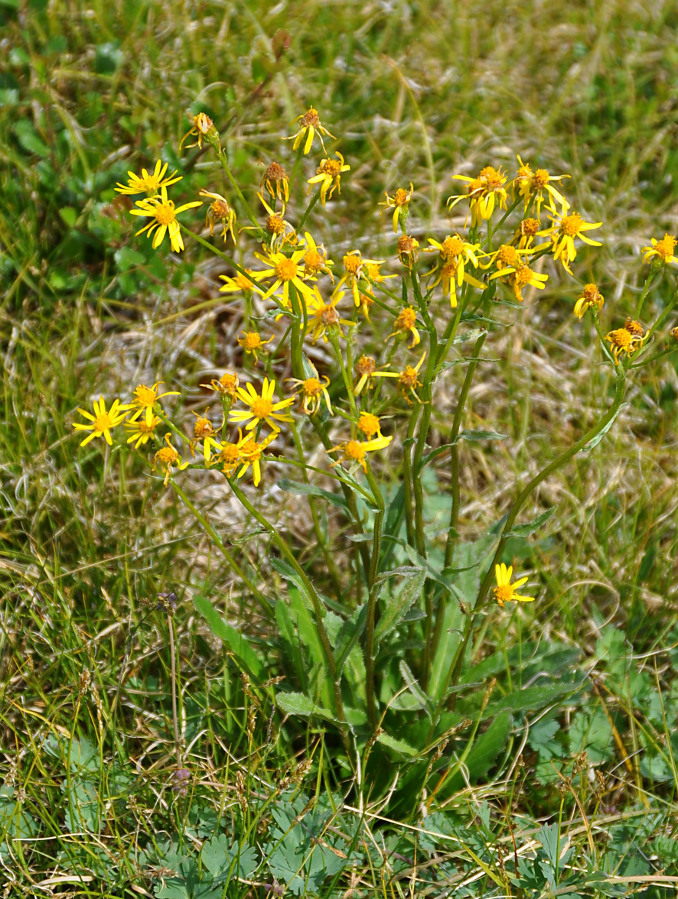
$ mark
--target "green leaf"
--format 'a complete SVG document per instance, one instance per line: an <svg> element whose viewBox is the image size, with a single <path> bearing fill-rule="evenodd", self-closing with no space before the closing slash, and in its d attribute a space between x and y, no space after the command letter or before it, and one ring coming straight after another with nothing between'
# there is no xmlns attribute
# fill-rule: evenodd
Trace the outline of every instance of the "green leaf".
<svg viewBox="0 0 678 899"><path fill-rule="evenodd" d="M510 733L512 718L511 713L507 710L498 715L487 729L475 742L467 758L469 776L472 780L476 780L485 775L507 744Z"/></svg>
<svg viewBox="0 0 678 899"><path fill-rule="evenodd" d="M22 148L28 152L42 157L46 157L51 153L49 148L38 134L31 121L26 118L17 120L12 127L12 130Z"/></svg>
<svg viewBox="0 0 678 899"><path fill-rule="evenodd" d="M308 484L288 479L282 479L277 482L277 486L284 491L297 495L303 495L316 496L324 499L331 504L345 511L347 510L347 506L343 496L329 491L311 484Z"/></svg>
<svg viewBox="0 0 678 899"><path fill-rule="evenodd" d="M75 208L70 206L66 206L59 209L59 214L63 221L69 228L73 228L77 220L78 214Z"/></svg>
<svg viewBox="0 0 678 899"><path fill-rule="evenodd" d="M429 717L432 718L432 709L430 701L420 686L406 662L401 660L399 666L400 671L409 691L416 701L419 708L424 709Z"/></svg>
<svg viewBox="0 0 678 899"><path fill-rule="evenodd" d="M528 523L520 525L516 525L504 536L517 537L526 537L530 535L540 528L544 524L554 515L557 509L557 505L551 507L547 510Z"/></svg>
<svg viewBox="0 0 678 899"><path fill-rule="evenodd" d="M315 612L311 595L309 590L306 584L298 572L286 561L271 555L270 560L271 565L281 576L295 587L304 599L308 608ZM323 607L322 612L324 618L326 611Z"/></svg>
<svg viewBox="0 0 678 899"><path fill-rule="evenodd" d="M386 635L396 628L410 608L421 596L426 576L426 572L422 570L416 570L416 572L406 580L396 596L390 595L386 602L382 615L375 629L375 646L379 643Z"/></svg>
<svg viewBox="0 0 678 899"><path fill-rule="evenodd" d="M204 617L212 633L223 641L236 658L247 670L250 675L259 680L264 676L265 670L262 662L243 634L231 625L227 624L208 599L200 595L195 595L193 599L194 604L199 613Z"/></svg>
<svg viewBox="0 0 678 899"><path fill-rule="evenodd" d="M252 846L242 846L223 834L218 834L203 844L200 856L202 862L215 879L219 877L223 884L233 877L245 879L250 879L259 865L257 849Z"/></svg>
<svg viewBox="0 0 678 899"><path fill-rule="evenodd" d="M363 632L365 628L367 617L367 603L364 603L360 608L354 611L350 618L343 622L337 635L334 653L337 677L339 677L344 667L353 648L356 644Z"/></svg>
<svg viewBox="0 0 678 899"><path fill-rule="evenodd" d="M318 717L336 724L338 723L334 716L318 705L314 700L302 693L296 692L280 692L276 694L276 702L279 707L285 714L306 717Z"/></svg>
<svg viewBox="0 0 678 899"><path fill-rule="evenodd" d="M585 453L590 452L593 448L597 446L610 429L620 413L628 404L623 402L612 418L598 434L582 447L581 452Z"/></svg>
<svg viewBox="0 0 678 899"><path fill-rule="evenodd" d="M418 754L418 750L413 747L403 740L395 738L382 731L377 738L377 742L385 746L401 756L409 758L415 758Z"/></svg>

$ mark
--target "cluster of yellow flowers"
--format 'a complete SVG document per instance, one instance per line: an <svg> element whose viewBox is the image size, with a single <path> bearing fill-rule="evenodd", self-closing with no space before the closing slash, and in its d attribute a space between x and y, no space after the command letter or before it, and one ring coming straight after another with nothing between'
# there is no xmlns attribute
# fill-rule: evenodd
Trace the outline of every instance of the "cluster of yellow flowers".
<svg viewBox="0 0 678 899"><path fill-rule="evenodd" d="M241 295L246 310L245 327L237 341L245 362L264 365L266 373L258 387L250 381L241 386L239 375L231 371L201 386L214 392L221 401L222 423L215 425L207 410L196 417L191 438L173 424L159 402L177 392L159 393L162 382L137 387L129 404L116 399L108 410L103 396L93 404L93 413L79 409L86 420L73 425L86 433L82 446L100 436L111 446L111 431L121 423L128 432L126 442L139 450L151 441L157 447L152 466L161 470L166 486L175 472L192 465L219 470L228 477L242 478L250 470L255 486L261 482L261 461L283 426L297 427L291 410L298 400L299 415L313 421L337 417L349 422L352 436L326 450L340 455L333 467L343 462L368 474L367 454L387 448L393 437L382 435L382 415L393 399L381 396L382 379L395 379L398 396L409 406L431 402L418 392L425 383L427 390L446 360L431 342L418 359L393 367L396 345L414 351L421 342L421 332L435 329L428 311L438 289L455 314L443 334L443 348L451 346L463 312L474 312L494 297L497 283L503 285L512 300L521 304L526 288L544 289L550 276L541 269L549 258L569 276L581 242L596 247L602 244L587 235L602 226L573 211L560 186L567 176L529 167L518 155L518 168L512 179L500 167L486 166L476 176L454 175L453 179L465 183L464 191L448 198L448 209L468 203L464 229L427 239L422 252L432 259L426 270L418 271L420 241L407 231L414 185L393 191L380 205L389 213L397 242L395 253L405 285L401 297L390 292L388 282L398 274L385 274L386 259L365 258L358 249L342 253L340 265L304 225L317 201L323 207L340 196L342 176L351 170L340 152L327 153L323 138L334 138L321 122L313 107L296 119L297 131L288 138L296 155L292 176L278 160L266 165L257 196L263 210L261 216L253 212L232 178L214 122L204 113L197 114L181 145L191 136L213 147L239 202L234 204L218 192L201 189L199 196L210 201L204 222L211 238L220 224L223 241L236 245L236 204L253 222L240 232L254 232L260 246L246 266L229 259L232 274L222 276L221 293ZM203 204L201 199L175 206L167 191L183 179L159 160L152 171L129 172L129 181L115 188L124 195L144 194L130 214L151 220L136 233L146 233L156 249L168 235L173 252L185 249L178 214ZM255 307L287 320L292 333L290 395L279 400L273 368L281 346L271 351L274 336L264 337L251 321ZM389 333L381 342L389 349L384 365L364 353L353 364L353 334L370 324L374 305L390 317ZM297 225L287 216L294 179L317 137L326 155L306 182L312 195ZM634 355L648 338L639 322L630 319L606 336L615 365ZM303 351L305 341L329 343L341 373L341 380L319 374ZM643 249L644 261L659 266L678 262L675 238L668 234ZM594 283L582 286L572 311L580 321L589 311L596 320L605 300ZM530 599L515 592L525 579L511 585L512 568L496 566L496 602ZM203 462L189 462L171 443L176 438L185 442L193 459L198 448ZM496 235L514 210L520 218L498 243ZM228 439L227 424L237 427L237 438ZM347 294L349 309L339 309Z"/></svg>

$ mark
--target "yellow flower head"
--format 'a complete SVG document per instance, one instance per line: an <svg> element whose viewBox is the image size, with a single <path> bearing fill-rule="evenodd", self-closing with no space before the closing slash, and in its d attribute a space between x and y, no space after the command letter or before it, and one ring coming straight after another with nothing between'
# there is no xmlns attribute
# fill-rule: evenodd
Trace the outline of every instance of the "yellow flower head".
<svg viewBox="0 0 678 899"><path fill-rule="evenodd" d="M190 136L197 136L197 142L187 145L187 149L197 145L201 149L203 138L207 140L215 149L219 149L219 134L211 118L202 112L193 117L193 124L191 128L183 137L180 143L180 151L186 139Z"/></svg>
<svg viewBox="0 0 678 899"><path fill-rule="evenodd" d="M469 199L471 219L474 227L491 218L495 208L506 209L508 194L504 186L507 179L501 170L491 166L485 166L477 177L473 178L454 174L453 179L460 180L467 182L466 190L464 194L450 196L447 203L450 210L463 199Z"/></svg>
<svg viewBox="0 0 678 899"><path fill-rule="evenodd" d="M262 340L259 332L240 332L243 333L243 337L237 339L237 343L242 347L245 352L254 356L255 364L258 362L258 353L262 348L265 345L273 340L273 336L267 340Z"/></svg>
<svg viewBox="0 0 678 899"><path fill-rule="evenodd" d="M626 327L614 330L608 333L604 339L610 342L615 364L618 364L622 354L629 358L634 354L644 341L642 326L635 322L631 321L631 329ZM640 327L640 333L637 332Z"/></svg>
<svg viewBox="0 0 678 899"><path fill-rule="evenodd" d="M160 394L158 391L162 381L156 381L151 388L141 383L135 388L132 401L127 408L130 408L135 410L128 420L132 422L136 421L143 413L147 426L152 422L154 408L161 398L172 395L179 395L179 391L171 391Z"/></svg>
<svg viewBox="0 0 678 899"><path fill-rule="evenodd" d="M290 284L296 289L298 297L303 301L307 302L312 295L312 288L302 280L307 275L301 270L303 258L305 251L302 249L294 251L289 257L278 251L259 258L268 263L271 267L255 273L261 279L271 278L275 279L263 296L263 300L275 295L283 308L289 309L293 306L290 296Z"/></svg>
<svg viewBox="0 0 678 899"><path fill-rule="evenodd" d="M365 355L361 355L357 361L356 366L356 371L358 378L354 390L355 394L358 396L367 385L368 388L373 386L372 379L374 376L377 368L376 361L373 357Z"/></svg>
<svg viewBox="0 0 678 899"><path fill-rule="evenodd" d="M201 384L200 386L210 390L214 390L223 396L227 396L234 400L239 384L239 379L237 374L229 372L225 372L220 379L214 379L208 384Z"/></svg>
<svg viewBox="0 0 678 899"><path fill-rule="evenodd" d="M576 302L574 308L574 314L580 321L586 312L590 309L597 313L602 307L604 303L604 298L595 284L591 283L585 285Z"/></svg>
<svg viewBox="0 0 678 899"><path fill-rule="evenodd" d="M108 444L112 446L111 429L122 422L127 416L130 406L121 404L119 399L115 399L109 410L106 409L106 403L102 395L99 401L94 400L93 405L94 415L81 408L77 409L90 423L73 422L73 427L78 430L92 431L81 441L80 446L84 446L95 438L103 436Z"/></svg>
<svg viewBox="0 0 678 899"><path fill-rule="evenodd" d="M161 160L157 160L154 171L150 173L144 168L140 177L131 171L128 171L129 180L127 186L117 182L115 190L125 195L132 195L140 193L145 193L148 195L156 195L162 187L167 187L182 180L182 176L178 176L176 171L172 173L169 177L165 177L168 167L167 162L163 165Z"/></svg>
<svg viewBox="0 0 678 899"><path fill-rule="evenodd" d="M324 151L323 135L330 137L334 139L334 135L327 131L321 123L316 108L310 107L307 112L293 120L299 123L297 133L287 138L294 140L293 149L296 150L304 140L303 153L306 156L310 150L315 135L317 134Z"/></svg>
<svg viewBox="0 0 678 899"><path fill-rule="evenodd" d="M321 204L325 207L326 200L331 198L335 190L340 194L340 177L342 173L350 170L350 166L345 164L342 154L337 151L335 154L339 160L324 159L316 170L317 174L308 180L309 185L320 184L320 194Z"/></svg>
<svg viewBox="0 0 678 899"><path fill-rule="evenodd" d="M284 167L276 162L272 162L266 169L262 178L261 187L265 188L269 194L272 200L279 200L286 204L289 200L289 177Z"/></svg>
<svg viewBox="0 0 678 899"><path fill-rule="evenodd" d="M244 268L242 272L238 271L233 277L222 275L218 277L226 283L218 291L227 293L232 292L240 292L250 294L255 291L263 294L264 291L256 285L249 276L255 274L252 270Z"/></svg>
<svg viewBox="0 0 678 899"><path fill-rule="evenodd" d="M416 260L418 253L419 243L414 237L404 234L399 237L397 244L397 249L399 260L411 270L413 265Z"/></svg>
<svg viewBox="0 0 678 899"><path fill-rule="evenodd" d="M516 591L530 579L526 576L517 580L511 585L511 580L513 573L513 568L502 563L495 565L496 586L494 589L494 596L499 606L503 608L506 602L518 601L521 602L529 602L534 601L534 597L521 595Z"/></svg>
<svg viewBox="0 0 678 899"><path fill-rule="evenodd" d="M177 450L171 444L171 435L166 433L165 438L166 446L157 451L154 458L153 471L159 466L165 473L164 482L164 486L167 486L173 467L176 466L178 470L184 470L190 463L181 461L181 457Z"/></svg>
<svg viewBox="0 0 678 899"><path fill-rule="evenodd" d="M536 236L540 232L541 224L537 218L529 217L522 220L519 225L514 239L517 243L517 250L530 249Z"/></svg>
<svg viewBox="0 0 678 899"><path fill-rule="evenodd" d="M328 274L333 282L334 280L331 270L334 263L327 258L326 250L323 245L317 245L309 232L305 232L304 237L304 241L306 248L302 258L304 269L304 276L313 278L317 277L320 273Z"/></svg>
<svg viewBox="0 0 678 899"><path fill-rule="evenodd" d="M374 414L367 412L360 412L359 419L357 423L358 430L369 440L373 439L376 436L382 437L380 419Z"/></svg>
<svg viewBox="0 0 678 899"><path fill-rule="evenodd" d="M395 320L393 332L387 336L387 340L394 336L410 334L413 341L409 344L409 348L413 348L420 343L420 338L419 333L416 327L416 309L410 305L401 309Z"/></svg>
<svg viewBox="0 0 678 899"><path fill-rule="evenodd" d="M555 201L560 205L560 211L564 215L569 208L570 204L558 190L554 187L552 182L564 180L568 175L552 176L544 168L533 171L528 164L524 164L518 155L519 168L518 172L512 183L515 194L523 198L525 211L534 203L537 217L539 217L542 204L547 199L546 207L556 215Z"/></svg>
<svg viewBox="0 0 678 899"><path fill-rule="evenodd" d="M253 473L253 481L255 488L259 485L261 478L261 458L265 450L276 437L278 432L277 431L270 434L262 441L257 441L252 433L240 437L238 444L240 456L240 462L244 463L238 474L238 478L242 478L251 466Z"/></svg>
<svg viewBox="0 0 678 899"><path fill-rule="evenodd" d="M237 397L250 408L246 410L231 410L229 414L229 422L246 423L245 430L252 430L264 421L274 432L281 430L275 421L293 421L289 414L280 412L293 404L295 398L291 397L276 403L273 399L276 387L275 379L264 378L260 395L251 383L247 383L246 389L237 388Z"/></svg>
<svg viewBox="0 0 678 899"><path fill-rule="evenodd" d="M331 448L328 452L342 452L342 458L333 464L336 465L343 461L349 462L353 466L358 466L362 467L363 471L367 473L367 464L366 453L381 450L389 445L392 439L392 436L385 437L381 436L374 439L362 442L353 439Z"/></svg>
<svg viewBox="0 0 678 899"><path fill-rule="evenodd" d="M234 245L237 241L234 231L234 227L236 220L236 214L226 199L220 194L201 189L199 195L213 200L206 213L206 226L209 225L210 231L210 235L213 236L215 224L220 221L222 225L222 235L225 244L229 232Z"/></svg>
<svg viewBox="0 0 678 899"><path fill-rule="evenodd" d="M302 408L304 413L308 415L315 415L320 408L324 399L328 412L332 415L332 409L331 402L327 387L330 383L329 377L323 376L321 381L316 370L315 375L303 380L291 378L286 379L294 384L302 398Z"/></svg>
<svg viewBox="0 0 678 899"><path fill-rule="evenodd" d="M578 212L551 217L552 227L541 233L550 235L552 240L551 250L555 261L560 261L567 272L571 274L570 263L576 258L576 250L574 242L577 238L592 246L602 246L601 242L593 240L586 236L585 232L601 227L602 222L594 223L586 223Z"/></svg>
<svg viewBox="0 0 678 899"><path fill-rule="evenodd" d="M343 327L352 327L356 323L342 318L336 307L344 295L344 291L336 289L327 304L316 286L307 305L308 311L308 327L314 344L321 337L326 344L328 340L328 335L344 336Z"/></svg>
<svg viewBox="0 0 678 899"><path fill-rule="evenodd" d="M647 263L654 259L659 263L663 265L667 265L671 263L678 263L678 256L674 255L677 241L675 237L667 233L661 240L651 239L651 246L643 247L643 261Z"/></svg>
<svg viewBox="0 0 678 899"><path fill-rule="evenodd" d="M199 441L203 441L203 453L206 466L210 463L213 447L216 453L220 448L219 442L215 437L215 428L211 420L206 417L206 413L203 415L193 412L196 417L196 421L194 427L194 439L189 442L189 449L193 456L195 447Z"/></svg>
<svg viewBox="0 0 678 899"><path fill-rule="evenodd" d="M350 285L356 308L361 305L360 292L367 293L371 286L370 282L378 283L388 277L394 277L381 275L380 267L385 261L366 259L362 257L359 249L345 254L342 260L345 271L337 286L339 287L345 284Z"/></svg>
<svg viewBox="0 0 678 899"><path fill-rule="evenodd" d="M404 221L409 213L409 205L413 192L413 185L411 182L409 191L401 188L397 189L393 196L389 196L386 191L386 200L378 205L394 209L393 218L393 231L397 234L399 218L401 221L401 225L404 235L405 231Z"/></svg>
<svg viewBox="0 0 678 899"><path fill-rule="evenodd" d="M529 266L519 263L519 264L502 269L490 276L490 280L498 278L506 278L508 284L512 289L517 302L523 302L522 290L527 286L531 286L538 289L544 289L546 281L548 280L548 275L535 272Z"/></svg>
<svg viewBox="0 0 678 899"><path fill-rule="evenodd" d="M155 436L155 430L161 423L161 419L154 415L148 424L145 417L135 421L129 420L124 422L124 427L129 433L126 443L134 443L134 448L137 449L141 446L146 444L151 438Z"/></svg>
<svg viewBox="0 0 678 899"><path fill-rule="evenodd" d="M241 462L240 447L240 443L226 442L222 442L219 447L219 452L214 458L215 463L222 465L222 470L225 475L230 476ZM239 432L240 439L242 437L241 431Z"/></svg>
<svg viewBox="0 0 678 899"><path fill-rule="evenodd" d="M426 276L431 279L431 287L435 287L438 283L442 283L443 292L449 296L452 309L457 307L456 285L460 287L465 282L484 290L486 285L469 275L466 269L468 263L476 269L479 265L480 245L467 242L457 234L449 235L441 242L428 238L430 246L425 252L439 251L439 256L433 269Z"/></svg>
<svg viewBox="0 0 678 899"><path fill-rule="evenodd" d="M168 199L166 187L162 185L160 195L136 201L137 209L129 210L132 215L148 217L154 219L138 231L137 235L146 232L149 239L155 231L152 246L155 250L162 242L164 236L168 231L172 250L178 253L184 249L184 244L179 223L176 218L177 214L189 209L202 205L202 201L196 201L188 203L176 208L174 202Z"/></svg>
<svg viewBox="0 0 678 899"><path fill-rule="evenodd" d="M268 214L268 217L265 223L264 228L269 237L266 243L269 249L273 251L280 251L285 244L298 244L298 238L294 227L284 218L286 207L283 201L280 212L277 212L265 199L263 193L258 193L259 199Z"/></svg>

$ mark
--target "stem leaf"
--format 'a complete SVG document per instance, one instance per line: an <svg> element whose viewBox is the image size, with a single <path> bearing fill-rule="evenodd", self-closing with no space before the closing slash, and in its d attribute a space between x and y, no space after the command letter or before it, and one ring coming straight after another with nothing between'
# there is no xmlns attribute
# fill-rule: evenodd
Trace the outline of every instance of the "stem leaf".
<svg viewBox="0 0 678 899"><path fill-rule="evenodd" d="M554 515L558 507L554 505L528 523L516 525L508 532L503 536L510 537L525 537L529 536L539 529L544 524Z"/></svg>
<svg viewBox="0 0 678 899"><path fill-rule="evenodd" d="M244 635L235 628L225 622L210 600L200 595L193 596L194 606L206 621L213 634L223 641L227 647L244 667L250 675L258 680L263 678L265 672L263 664L255 651L251 646Z"/></svg>

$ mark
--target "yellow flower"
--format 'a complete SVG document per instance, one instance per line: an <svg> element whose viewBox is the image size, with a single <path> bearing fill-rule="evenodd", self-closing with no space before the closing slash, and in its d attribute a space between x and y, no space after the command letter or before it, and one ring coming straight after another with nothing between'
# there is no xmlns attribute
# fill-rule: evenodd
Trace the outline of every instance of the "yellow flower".
<svg viewBox="0 0 678 899"><path fill-rule="evenodd" d="M420 343L420 338L419 333L416 327L416 310L411 306L407 306L400 311L394 322L394 329L392 333L387 336L386 340L398 335L410 333L413 341L409 344L409 348L413 348Z"/></svg>
<svg viewBox="0 0 678 899"><path fill-rule="evenodd" d="M252 434L246 435L241 437L238 443L240 457L240 461L244 463L238 474L239 479L243 477L251 465L253 472L253 481L255 488L259 485L261 478L261 471L260 462L262 455L265 450L276 437L278 432L277 431L267 436L264 440L260 442L256 440Z"/></svg>
<svg viewBox="0 0 678 899"><path fill-rule="evenodd" d="M363 292L368 292L371 281L383 280L384 276L380 275L379 267L383 264L383 261L363 259L359 250L355 250L344 255L343 260L345 272L338 284L338 288L345 284L350 286L356 307L361 306L360 295L360 283L362 280Z"/></svg>
<svg viewBox="0 0 678 899"><path fill-rule="evenodd" d="M127 443L134 443L134 448L137 449L141 446L146 444L155 434L155 430L161 422L160 418L154 415L148 424L145 417L135 421L129 420L124 422L124 428L128 430L130 435L127 439Z"/></svg>
<svg viewBox="0 0 678 899"><path fill-rule="evenodd" d="M262 193L256 194L269 215L265 224L265 230L270 237L267 243L268 247L272 250L278 251L283 247L285 243L296 244L298 240L296 232L293 226L288 222L284 218L286 208L284 201L279 213L267 203Z"/></svg>
<svg viewBox="0 0 678 899"><path fill-rule="evenodd" d="M675 237L667 233L661 240L651 239L652 246L643 247L643 261L647 263L656 258L658 262L665 265L678 262L678 256L674 255L677 241Z"/></svg>
<svg viewBox="0 0 678 899"><path fill-rule="evenodd" d="M179 395L179 391L172 391L159 394L158 391L159 387L163 382L158 380L151 388L141 384L135 388L132 401L127 408L136 409L129 418L130 422L136 421L143 413L147 425L150 425L153 417L153 410L159 399L171 395Z"/></svg>
<svg viewBox="0 0 678 899"><path fill-rule="evenodd" d="M372 413L361 411L357 425L358 430L369 440L373 439L376 436L382 437L380 419Z"/></svg>
<svg viewBox="0 0 678 899"><path fill-rule="evenodd" d="M253 430L263 421L274 431L281 430L275 421L293 421L292 416L280 411L287 408L295 402L293 397L274 403L273 398L276 387L275 379L264 378L260 394L258 394L251 383L247 383L246 390L239 387L237 391L238 398L250 408L246 410L231 410L229 414L229 421L240 423L248 422L245 426L245 431Z"/></svg>
<svg viewBox="0 0 678 899"><path fill-rule="evenodd" d="M313 343L322 337L323 341L327 344L329 334L335 333L339 336L344 336L342 326L351 327L356 323L342 318L335 307L345 294L337 287L332 295L330 302L326 303L319 290L316 286L307 304L308 312L308 327Z"/></svg>
<svg viewBox="0 0 678 899"><path fill-rule="evenodd" d="M518 172L512 183L513 191L524 199L524 206L525 212L534 202L537 218L540 214L541 206L545 199L544 194L547 194L547 208L556 215L557 211L553 201L560 205L562 215L566 213L570 206L569 202L565 198L553 185L552 181L560 181L569 175L551 176L546 169L538 169L533 172L529 164L524 164L520 156L516 157L520 165Z"/></svg>
<svg viewBox="0 0 678 899"><path fill-rule="evenodd" d="M321 204L325 207L326 200L331 198L335 190L340 194L340 177L343 172L350 170L350 166L345 164L342 154L337 151L334 151L339 160L324 159L316 170L317 174L306 182L310 185L320 183L320 194Z"/></svg>
<svg viewBox="0 0 678 899"><path fill-rule="evenodd" d="M545 283L548 279L548 275L537 273L528 266L523 264L519 264L516 266L511 266L502 269L490 276L490 280L498 278L506 278L510 287L512 288L517 302L523 302L522 290L528 286L540 289L544 289Z"/></svg>
<svg viewBox="0 0 678 899"><path fill-rule="evenodd" d="M468 183L465 194L451 196L446 203L451 210L462 199L469 199L471 219L474 227L491 218L497 203L501 209L506 209L508 194L504 185L507 179L501 170L488 165L481 170L480 174L475 178L459 175L452 176L454 180L461 180Z"/></svg>
<svg viewBox="0 0 678 899"><path fill-rule="evenodd" d="M289 201L289 178L284 167L276 162L272 162L266 169L262 178L261 184L268 192L272 200L276 199L286 203Z"/></svg>
<svg viewBox="0 0 678 899"><path fill-rule="evenodd" d="M386 201L380 203L379 205L394 209L393 218L393 231L397 234L399 218L406 219L409 213L409 205L413 192L413 185L411 182L409 192L401 188L397 189L394 195L390 197L386 191ZM405 228L401 221L401 226L403 230L405 234Z"/></svg>
<svg viewBox="0 0 678 899"><path fill-rule="evenodd" d="M253 282L249 276L256 274L253 270L245 268L242 272L238 272L232 277L219 274L219 278L225 282L223 286L219 288L219 292L240 292L249 293L256 291L263 294L265 292Z"/></svg>
<svg viewBox="0 0 678 899"><path fill-rule="evenodd" d="M300 266L305 251L300 249L287 256L279 252L271 253L266 257L260 256L263 262L268 262L271 267L255 274L260 278L274 277L274 281L263 296L265 300L282 288L282 296L277 296L282 306L287 309L291 308L290 285L295 287L301 300L306 302L312 294L312 288L301 280Z"/></svg>
<svg viewBox="0 0 678 899"><path fill-rule="evenodd" d="M165 440L167 445L156 452L152 469L154 471L158 464L165 473L164 482L164 486L167 486L169 479L171 475L173 466L177 466L178 470L183 470L189 465L188 461L183 462L179 453L171 444L171 435L166 433Z"/></svg>
<svg viewBox="0 0 678 899"><path fill-rule="evenodd" d="M197 136L198 139L196 143L187 145L187 149L195 146L202 147L202 141L204 137L215 149L219 147L219 135L215 127L212 119L204 113L201 112L193 117L193 126L183 137L180 143L180 151L183 146L185 140L190 136Z"/></svg>
<svg viewBox="0 0 678 899"><path fill-rule="evenodd" d="M262 348L265 345L273 340L273 336L264 342L258 332L241 332L245 336L237 339L237 343L241 346L246 353L250 353L254 356L255 364L258 362L258 353Z"/></svg>
<svg viewBox="0 0 678 899"><path fill-rule="evenodd" d="M642 326L635 327L637 323L627 320L631 327L625 327L609 332L604 339L610 342L614 358L615 364L619 364L620 355L625 354L629 359L644 342Z"/></svg>
<svg viewBox="0 0 678 899"><path fill-rule="evenodd" d="M592 309L596 311L600 310L604 303L604 298L600 293L596 285L591 282L584 287L577 300L574 307L574 314L580 321L588 309Z"/></svg>
<svg viewBox="0 0 678 899"><path fill-rule="evenodd" d="M184 245L179 224L176 219L176 215L188 209L202 205L202 201L194 201L175 208L174 202L168 199L166 186L161 186L161 195L136 201L136 205L140 208L130 210L131 214L155 219L135 233L137 235L147 231L149 239L155 230L152 246L155 250L162 241L166 232L169 232L171 247L176 252L183 251Z"/></svg>
<svg viewBox="0 0 678 899"><path fill-rule="evenodd" d="M331 448L328 452L342 452L342 458L333 464L336 465L343 461L347 461L355 465L360 465L365 473L367 470L367 466L366 453L381 450L389 445L393 436L386 437L382 436L374 439L362 442L353 439Z"/></svg>
<svg viewBox="0 0 678 899"><path fill-rule="evenodd" d="M437 248L440 255L433 269L426 276L432 279L431 287L435 287L438 283L442 283L443 292L450 297L451 308L457 308L456 284L460 287L465 282L484 290L486 285L474 278L465 271L468 262L476 269L479 265L480 245L468 242L455 233L454 237L449 235L441 242L428 238L431 247L424 252L431 252Z"/></svg>
<svg viewBox="0 0 678 899"><path fill-rule="evenodd" d="M416 260L418 254L419 242L413 237L404 234L399 237L397 244L397 250L399 259L402 264L407 266L411 270L413 265Z"/></svg>
<svg viewBox="0 0 678 899"><path fill-rule="evenodd" d="M78 430L88 430L92 432L81 441L80 446L84 446L95 438L103 436L108 444L112 446L111 429L121 423L127 416L130 406L121 404L119 399L114 400L110 410L106 410L106 405L103 395L99 401L93 401L94 415L81 408L77 409L90 423L73 422L73 427Z"/></svg>
<svg viewBox="0 0 678 899"><path fill-rule="evenodd" d="M115 190L126 195L132 195L140 193L144 193L155 196L162 187L167 187L182 180L182 176L178 176L176 171L172 173L169 177L165 178L168 167L168 163L162 164L162 160L157 160L154 171L151 174L143 167L141 177L130 171L128 171L129 180L127 186L117 182Z"/></svg>
<svg viewBox="0 0 678 899"><path fill-rule="evenodd" d="M584 232L601 227L602 222L594 223L586 223L578 212L556 217L551 217L552 227L539 234L551 235L552 243L551 248L555 261L560 261L567 272L571 274L570 263L576 258L575 239L577 238L592 246L602 246L601 242L592 240L586 236Z"/></svg>
<svg viewBox="0 0 678 899"><path fill-rule="evenodd" d="M513 573L513 568L502 563L495 565L495 574L497 586L494 589L494 596L499 606L503 608L506 602L518 601L523 602L529 602L534 601L534 597L525 596L517 593L517 590L530 579L526 576L517 580L511 585L511 580Z"/></svg>
<svg viewBox="0 0 678 899"><path fill-rule="evenodd" d="M215 437L215 429L211 420L206 417L206 413L202 416L194 412L196 416L196 421L194 427L194 439L189 442L189 449L193 456L195 447L199 441L203 441L203 448L204 462L209 465L212 454L212 447L217 453L220 449L219 441Z"/></svg>
<svg viewBox="0 0 678 899"><path fill-rule="evenodd" d="M237 389L239 385L239 379L237 374L229 372L225 372L219 380L214 379L208 384L201 384L200 386L210 390L214 390L223 396L228 396L232 399L236 398Z"/></svg>
<svg viewBox="0 0 678 899"><path fill-rule="evenodd" d="M216 222L221 222L222 226L222 235L225 244L229 232L234 244L238 243L234 232L234 225L236 221L236 214L226 199L220 194L201 189L198 195L214 200L208 208L206 215L206 227L209 223L211 237L214 233L214 227Z"/></svg>
<svg viewBox="0 0 678 899"><path fill-rule="evenodd" d="M317 133L324 151L323 135L330 137L334 139L334 135L327 131L321 123L316 108L310 107L306 113L297 117L294 121L299 122L297 134L285 139L294 139L293 149L296 150L305 139L303 150L305 156L310 150L315 134Z"/></svg>
<svg viewBox="0 0 678 899"><path fill-rule="evenodd" d="M369 378L381 377L398 378L397 390L410 406L409 394L413 395L418 402L422 402L415 390L423 384L419 379L419 372L426 356L426 350L414 367L407 364L403 370L397 372L383 371L375 371L370 374Z"/></svg>
<svg viewBox="0 0 678 899"><path fill-rule="evenodd" d="M332 409L331 402L327 387L330 383L329 377L325 376L320 380L316 371L314 376L302 380L293 378L286 379L298 388L300 393L303 398L302 404L302 408L305 414L309 415L313 415L320 409L323 399L330 414L332 414Z"/></svg>
<svg viewBox="0 0 678 899"><path fill-rule="evenodd" d="M514 238L518 245L518 250L528 249L532 248L535 236L540 232L541 225L538 219L530 217L521 220Z"/></svg>
<svg viewBox="0 0 678 899"><path fill-rule="evenodd" d="M317 277L321 272L328 274L334 282L334 278L330 269L334 264L331 260L327 259L326 251L323 245L317 245L309 232L305 232L304 237L304 241L306 248L302 259L304 267L304 277Z"/></svg>
<svg viewBox="0 0 678 899"><path fill-rule="evenodd" d="M369 388L373 386L372 379L376 372L376 361L373 357L365 355L361 355L357 361L356 366L356 371L358 375L358 379L354 389L354 394L359 395L366 386Z"/></svg>
<svg viewBox="0 0 678 899"><path fill-rule="evenodd" d="M240 449L240 443L226 442L221 442L219 452L214 458L215 464L222 464L222 472L229 477L241 462ZM239 430L239 436L242 440L242 434Z"/></svg>

